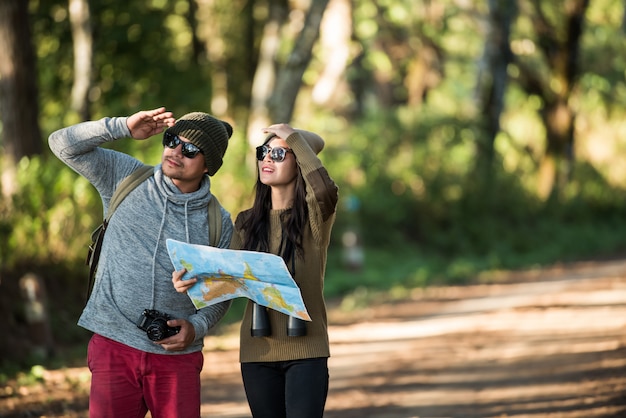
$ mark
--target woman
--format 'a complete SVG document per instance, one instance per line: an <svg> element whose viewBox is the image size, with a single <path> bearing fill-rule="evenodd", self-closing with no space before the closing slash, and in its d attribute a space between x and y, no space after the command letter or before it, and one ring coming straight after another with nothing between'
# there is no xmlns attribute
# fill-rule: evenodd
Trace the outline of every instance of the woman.
<svg viewBox="0 0 626 418"><path fill-rule="evenodd" d="M231 248L269 252L282 257L301 291L311 322L299 323L306 328L288 335L288 323L293 324L289 317L277 311L263 308L249 301L242 323L240 334L240 356L242 377L249 405L255 418L272 417L288 417L293 418L322 417L328 390L328 367L329 347L326 310L323 295L323 284L328 247L338 198L337 187L316 155L323 149L324 141L314 133L295 129L285 124L277 124L264 129L267 136L263 144L257 148L258 174L255 199L252 208L241 212L236 219ZM252 327L253 311L266 315L271 329L268 336L254 337ZM264 333L255 328L254 334Z"/></svg>
<svg viewBox="0 0 626 418"><path fill-rule="evenodd" d="M242 321L240 336L240 352L241 372L249 405L254 418L322 418L327 395L329 379L327 361L330 354L327 327L327 318L323 292L323 285L328 247L338 199L338 189L317 156L325 142L315 133L294 129L286 124L277 124L264 129L267 136L263 145L257 147L258 171L255 200L252 207L238 214L230 248L272 253L281 256L301 291L311 322L296 320L282 313L249 302ZM179 280L184 270L174 274L173 281L178 291L184 293L197 279Z"/></svg>

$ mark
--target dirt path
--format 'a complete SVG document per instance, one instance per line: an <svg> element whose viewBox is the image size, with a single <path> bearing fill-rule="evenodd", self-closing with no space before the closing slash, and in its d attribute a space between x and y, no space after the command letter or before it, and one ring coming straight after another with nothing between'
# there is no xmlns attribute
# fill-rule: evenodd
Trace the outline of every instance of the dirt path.
<svg viewBox="0 0 626 418"><path fill-rule="evenodd" d="M544 417L626 417L626 262L580 264L566 268L524 273L507 278L507 284L440 288L416 293L410 300L373 306L350 315L331 308L331 383L325 418ZM233 333L208 339L203 379L202 417L249 417L237 361L237 336ZM51 374L39 397L33 388L25 395L0 396L0 416L55 416L76 417L85 416L87 372L84 368L65 370L66 377L53 379ZM36 398L47 399L49 406L45 412Z"/></svg>
<svg viewBox="0 0 626 418"><path fill-rule="evenodd" d="M506 284L431 289L405 302L375 306L350 316L331 310L331 387L325 416L329 418L486 417L626 417L626 263L581 264L565 269L555 269L516 275ZM219 341L228 351L212 351L207 355L203 416L236 418L249 416L238 372L236 339Z"/></svg>

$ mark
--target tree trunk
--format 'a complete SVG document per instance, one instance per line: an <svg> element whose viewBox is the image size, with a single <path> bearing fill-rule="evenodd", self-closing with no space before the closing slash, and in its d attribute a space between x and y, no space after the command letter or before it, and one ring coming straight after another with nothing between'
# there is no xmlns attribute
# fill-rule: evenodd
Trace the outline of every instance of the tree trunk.
<svg viewBox="0 0 626 418"><path fill-rule="evenodd" d="M516 3L505 0L489 0L489 30L486 38L484 56L482 66L482 76L478 84L478 92L484 97L482 106L487 135L486 141L478 143L478 156L477 167L485 170L486 178L491 178L490 174L492 170L494 154L495 139L501 128L500 123L500 118L504 108L504 97L508 81L507 69L512 59L512 53L510 47L510 36L512 23L517 13Z"/></svg>
<svg viewBox="0 0 626 418"><path fill-rule="evenodd" d="M4 166L2 170L2 192L5 197L12 195L15 191L15 165L22 157L42 154L43 148L38 122L38 102L36 69L28 15L28 2L23 0L2 0L0 4L0 116L2 123L2 144L4 148Z"/></svg>
<svg viewBox="0 0 626 418"><path fill-rule="evenodd" d="M69 14L72 30L74 53L74 82L71 95L72 99L71 105L73 110L79 114L81 119L85 121L91 119L89 99L89 91L91 87L92 73L93 49L93 40L90 19L90 14L89 5L87 0L69 0Z"/></svg>
<svg viewBox="0 0 626 418"><path fill-rule="evenodd" d="M536 94L541 97L544 104L540 115L546 129L546 146L544 155L540 162L538 192L539 196L545 199L556 194L569 182L574 159L574 130L576 114L570 103L570 98L574 89L579 69L579 52L585 14L590 0L573 0L562 7L565 21L564 28L560 30L551 25L543 13L539 0L531 0L536 12L535 25L538 38L537 43L545 58L550 72L547 78L538 73L536 66L520 64L520 81L529 94Z"/></svg>
<svg viewBox="0 0 626 418"><path fill-rule="evenodd" d="M287 123L291 121L296 100L302 81L302 77L311 59L313 46L318 38L320 25L328 0L312 0L310 7L305 20L303 28L298 37L284 67L279 72L276 87L268 102L268 108L271 121L277 123Z"/></svg>
<svg viewBox="0 0 626 418"><path fill-rule="evenodd" d="M566 40L556 52L546 49L545 53L553 73L553 78L561 88L557 90L554 99L547 102L542 113L542 118L546 127L548 141L545 154L546 162L541 162L540 171L546 165L552 168L551 181L547 178L540 179L539 190L541 196L546 198L562 189L569 182L574 161L574 128L576 115L569 102L578 74L579 62L580 39L582 35L585 13L589 4L589 0L578 0L570 3L565 7L566 19ZM555 35L552 41L556 44L558 39Z"/></svg>
<svg viewBox="0 0 626 418"><path fill-rule="evenodd" d="M198 22L197 15L199 7L198 8L197 0L188 0L188 12L186 16L188 22L190 26L192 35L192 48L194 60L196 64L200 65L204 64L207 58L207 51L204 44L198 35ZM213 29L211 25L209 28Z"/></svg>
<svg viewBox="0 0 626 418"><path fill-rule="evenodd" d="M548 142L547 142L545 154L540 162L538 191L540 196L544 199L564 188L569 181L574 159L574 130L575 116L574 112L568 105L565 97L560 100L555 102L547 103L541 113L542 119L546 128Z"/></svg>
<svg viewBox="0 0 626 418"><path fill-rule="evenodd" d="M316 82L312 92L312 101L318 105L325 105L335 109L344 105L347 87L345 80L346 68L350 60L351 41L353 36L352 5L351 0L330 0L324 18L321 23L320 44L326 58L324 68Z"/></svg>
<svg viewBox="0 0 626 418"><path fill-rule="evenodd" d="M270 117L268 111L267 104L270 98L276 83L276 59L280 45L280 35L282 23L288 14L287 4L280 0L270 2L269 17L264 27L260 45L259 56L256 71L254 75L251 92L251 97L250 110L248 124L248 139L251 145L257 144L259 134L262 128L267 127L270 123Z"/></svg>

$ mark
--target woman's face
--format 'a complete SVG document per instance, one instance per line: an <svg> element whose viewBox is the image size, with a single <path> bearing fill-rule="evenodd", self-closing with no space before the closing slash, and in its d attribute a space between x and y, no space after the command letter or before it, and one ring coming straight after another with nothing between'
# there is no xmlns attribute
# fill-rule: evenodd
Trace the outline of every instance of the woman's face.
<svg viewBox="0 0 626 418"><path fill-rule="evenodd" d="M279 187L294 186L297 173L297 165L294 153L289 148L285 140L278 137L274 137L266 144L270 150L261 161L258 161L259 174L259 178L262 183L271 187ZM281 162L274 161L271 157L272 154L271 149L281 147L289 150L285 155L285 159Z"/></svg>

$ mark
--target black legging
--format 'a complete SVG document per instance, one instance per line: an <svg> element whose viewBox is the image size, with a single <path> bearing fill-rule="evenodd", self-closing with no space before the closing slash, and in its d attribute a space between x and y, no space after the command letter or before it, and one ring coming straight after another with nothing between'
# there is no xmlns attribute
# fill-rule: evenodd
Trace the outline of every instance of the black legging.
<svg viewBox="0 0 626 418"><path fill-rule="evenodd" d="M328 373L327 358L313 358L309 359L275 362L241 363L241 371L247 398L252 414L254 418L322 418L328 391L329 374Z"/></svg>

